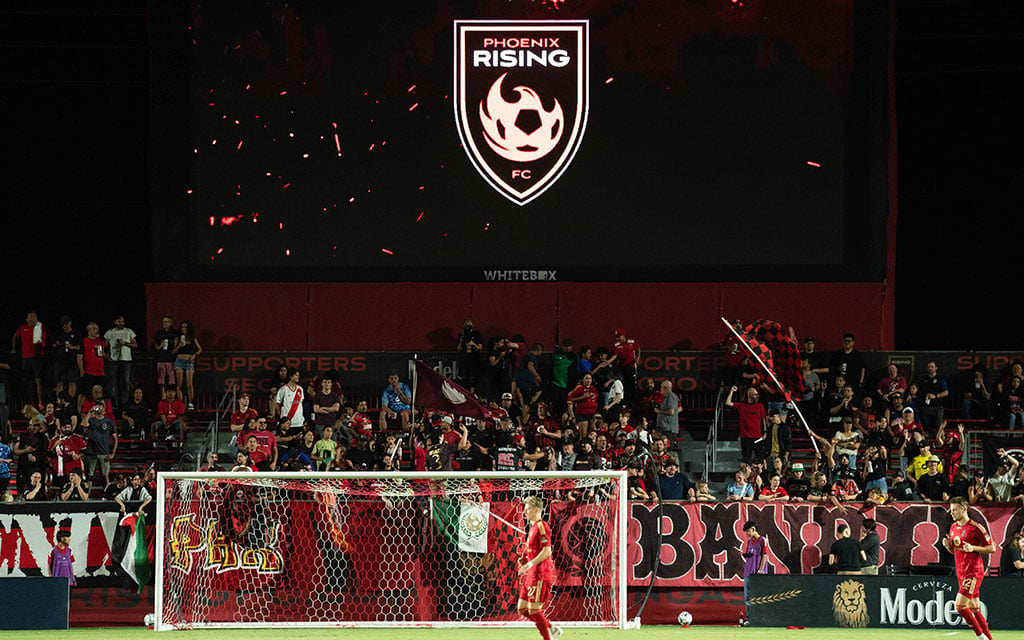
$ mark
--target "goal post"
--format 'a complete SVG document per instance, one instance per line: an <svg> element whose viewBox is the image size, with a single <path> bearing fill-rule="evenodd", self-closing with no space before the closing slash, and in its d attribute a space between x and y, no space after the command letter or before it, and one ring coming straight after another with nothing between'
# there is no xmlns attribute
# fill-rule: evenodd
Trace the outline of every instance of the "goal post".
<svg viewBox="0 0 1024 640"><path fill-rule="evenodd" d="M155 629L160 630L202 628L405 626L423 627L534 626L518 614L518 568L528 529L522 499L537 495L545 501L543 519L549 524L556 575L546 613L558 625L627 628L626 475L624 471L548 472L233 473L163 472L158 475L155 557Z"/></svg>

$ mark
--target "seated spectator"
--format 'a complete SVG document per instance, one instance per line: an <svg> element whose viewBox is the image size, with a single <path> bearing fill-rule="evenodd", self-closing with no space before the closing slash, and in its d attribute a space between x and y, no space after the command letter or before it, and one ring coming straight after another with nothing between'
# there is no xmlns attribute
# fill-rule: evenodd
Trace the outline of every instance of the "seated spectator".
<svg viewBox="0 0 1024 640"><path fill-rule="evenodd" d="M336 452L337 444L333 438L333 428L329 426L325 426L322 431L321 439L313 445L311 458L315 466L315 469L319 471L332 469Z"/></svg>
<svg viewBox="0 0 1024 640"><path fill-rule="evenodd" d="M696 488L696 492L694 500L698 502L715 502L717 499L710 490L709 485L706 481L702 480L697 482Z"/></svg>
<svg viewBox="0 0 1024 640"><path fill-rule="evenodd" d="M833 486L833 496L841 502L849 502L857 500L861 492L856 482L854 473L851 469L847 468L840 472L838 480Z"/></svg>
<svg viewBox="0 0 1024 640"><path fill-rule="evenodd" d="M226 469L218 464L218 453L215 451L210 451L206 457L205 465L199 469L202 472L222 472Z"/></svg>
<svg viewBox="0 0 1024 640"><path fill-rule="evenodd" d="M746 474L740 471L735 474L734 481L727 486L726 497L726 501L739 501L748 502L754 500L754 490L752 485L747 482Z"/></svg>
<svg viewBox="0 0 1024 640"><path fill-rule="evenodd" d="M0 503L5 503L13 501L11 496L7 492L11 477L10 465L13 461L13 456L12 449L6 441L6 433L0 429Z"/></svg>
<svg viewBox="0 0 1024 640"><path fill-rule="evenodd" d="M864 508L886 504L888 501L888 496L881 491L879 487L873 487L867 490L867 495L865 501Z"/></svg>
<svg viewBox="0 0 1024 640"><path fill-rule="evenodd" d="M392 371L388 378L388 383L382 394L379 426L381 431L388 431L388 420L399 420L403 431L409 428L412 397L410 388L404 382L400 382L399 376L396 371Z"/></svg>
<svg viewBox="0 0 1024 640"><path fill-rule="evenodd" d="M115 501L119 506L122 514L127 513L125 502L140 502L139 506L135 513L137 516L141 516L144 508L152 501L152 497L146 488L143 484L143 478L141 473L136 472L131 475L131 486L127 486L115 497Z"/></svg>
<svg viewBox="0 0 1024 640"><path fill-rule="evenodd" d="M261 447L256 435L253 434L248 436L245 443L245 451L248 461L247 465L257 471L267 471L271 470L271 462L270 457L267 451Z"/></svg>
<svg viewBox="0 0 1024 640"><path fill-rule="evenodd" d="M178 391L173 387L169 386L164 389L163 398L157 405L157 419L151 426L151 439L156 440L161 438L168 441L177 440L182 443L187 439L187 421L185 415L185 405Z"/></svg>
<svg viewBox="0 0 1024 640"><path fill-rule="evenodd" d="M633 463L628 466L627 489L629 500L635 500L650 501L655 498L649 491L645 480L643 476L643 469L639 463Z"/></svg>
<svg viewBox="0 0 1024 640"><path fill-rule="evenodd" d="M30 476L27 484L19 489L19 497L22 502L30 502L45 501L49 499L42 472L37 471L33 471Z"/></svg>
<svg viewBox="0 0 1024 640"><path fill-rule="evenodd" d="M789 502L789 495L785 488L781 486L781 475L777 472L772 472L769 477L769 481L767 486L763 487L757 499L764 502Z"/></svg>
<svg viewBox="0 0 1024 640"><path fill-rule="evenodd" d="M806 501L810 492L811 484L810 480L806 477L804 464L797 462L792 465L790 477L786 481L784 485L792 503Z"/></svg>
<svg viewBox="0 0 1024 640"><path fill-rule="evenodd" d="M73 469L70 474L68 483L61 489L60 498L63 501L89 501L89 493L83 480L83 476L81 471L77 469Z"/></svg>
<svg viewBox="0 0 1024 640"><path fill-rule="evenodd" d="M372 429L373 421L370 415L367 402L364 398L357 402L354 412L349 421L349 425L356 435L369 438L372 434Z"/></svg>
<svg viewBox="0 0 1024 640"><path fill-rule="evenodd" d="M234 466L231 468L231 472L250 472L255 470L250 464L247 450L243 449L237 452Z"/></svg>
<svg viewBox="0 0 1024 640"><path fill-rule="evenodd" d="M986 477L983 471L979 469L974 474L971 482L968 488L968 493L967 498L970 505L979 505L994 502L994 497Z"/></svg>
<svg viewBox="0 0 1024 640"><path fill-rule="evenodd" d="M275 437L278 450L277 459L283 458L291 447L298 443L302 436L302 431L293 427L290 421L286 419L281 419L277 426L277 430Z"/></svg>
<svg viewBox="0 0 1024 640"><path fill-rule="evenodd" d="M664 472L659 477L660 498L663 500L683 500L696 501L696 493L686 474L679 471L679 466L675 459L670 456L664 463Z"/></svg>
<svg viewBox="0 0 1024 640"><path fill-rule="evenodd" d="M122 409L121 414L125 427L122 431L125 438L145 438L152 430L152 411L149 403L144 400L142 387L134 387L131 398Z"/></svg>
<svg viewBox="0 0 1024 640"><path fill-rule="evenodd" d="M919 500L919 496L917 494L913 483L904 472L899 472L895 477L889 493L891 501L907 502L911 502Z"/></svg>
<svg viewBox="0 0 1024 640"><path fill-rule="evenodd" d="M820 471L815 471L812 476L811 485L807 498L808 502L825 505L839 506L841 510L845 510L838 499L833 493L832 489L827 483L825 474Z"/></svg>
<svg viewBox="0 0 1024 640"><path fill-rule="evenodd" d="M972 482L973 473L964 465L960 465L955 476L950 486L950 497L962 497L969 502L969 488Z"/></svg>

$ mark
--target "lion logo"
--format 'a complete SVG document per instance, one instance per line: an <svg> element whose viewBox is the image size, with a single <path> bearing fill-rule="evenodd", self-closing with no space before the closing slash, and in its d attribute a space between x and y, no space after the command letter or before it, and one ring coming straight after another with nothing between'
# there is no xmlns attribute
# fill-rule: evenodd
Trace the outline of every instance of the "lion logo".
<svg viewBox="0 0 1024 640"><path fill-rule="evenodd" d="M841 627L854 628L863 628L867 626L869 620L866 603L864 584L853 580L846 580L836 585L833 597L833 610L836 623Z"/></svg>

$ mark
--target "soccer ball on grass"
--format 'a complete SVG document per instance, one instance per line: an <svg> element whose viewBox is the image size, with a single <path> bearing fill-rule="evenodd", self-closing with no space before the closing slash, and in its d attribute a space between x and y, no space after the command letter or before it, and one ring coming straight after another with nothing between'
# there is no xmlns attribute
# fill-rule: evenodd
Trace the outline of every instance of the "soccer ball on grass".
<svg viewBox="0 0 1024 640"><path fill-rule="evenodd" d="M693 619L692 615L686 611L681 611L678 616L678 621L680 625L684 627L688 627L692 623Z"/></svg>
<svg viewBox="0 0 1024 640"><path fill-rule="evenodd" d="M144 618L144 625L148 627L153 627L155 623L155 617L154 613L147 613Z"/></svg>

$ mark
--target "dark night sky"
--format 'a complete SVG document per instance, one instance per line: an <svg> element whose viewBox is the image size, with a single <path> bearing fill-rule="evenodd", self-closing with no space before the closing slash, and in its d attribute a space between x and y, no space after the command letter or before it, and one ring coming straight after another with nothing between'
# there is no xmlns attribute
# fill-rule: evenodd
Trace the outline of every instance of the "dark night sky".
<svg viewBox="0 0 1024 640"><path fill-rule="evenodd" d="M77 318L96 317L107 323L116 308L140 320L144 314L143 282L152 277L149 190L147 163L150 96L145 6L129 0L91 4L46 1L3 5L0 18L7 27L1 48L6 63L0 72L7 127L4 146L9 163L0 200L7 217L0 333L10 335L30 307L50 321L71 308ZM897 28L895 50L899 169L896 287L896 346L901 349L1021 349L1018 314L1010 314L1020 288L1012 268L1020 251L1020 224L1022 155L1009 153L1023 136L1015 90L1024 85L1024 67L1020 55L1024 41L1024 19L1013 1L896 1Z"/></svg>

